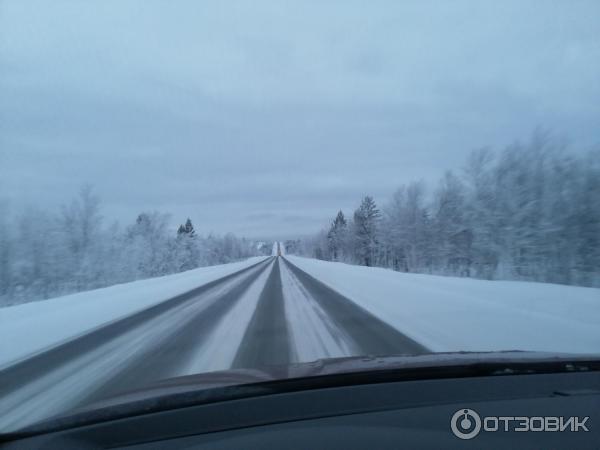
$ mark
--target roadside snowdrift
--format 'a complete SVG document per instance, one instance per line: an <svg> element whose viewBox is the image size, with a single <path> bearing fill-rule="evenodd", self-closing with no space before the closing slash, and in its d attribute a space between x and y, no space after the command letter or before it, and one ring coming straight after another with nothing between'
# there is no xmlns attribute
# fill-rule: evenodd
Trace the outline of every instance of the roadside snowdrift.
<svg viewBox="0 0 600 450"><path fill-rule="evenodd" d="M600 352L600 289L527 282L494 281L400 273L384 269L349 265L291 256L286 256L292 263L412 338L434 351L457 351L522 350L594 353Z"/></svg>

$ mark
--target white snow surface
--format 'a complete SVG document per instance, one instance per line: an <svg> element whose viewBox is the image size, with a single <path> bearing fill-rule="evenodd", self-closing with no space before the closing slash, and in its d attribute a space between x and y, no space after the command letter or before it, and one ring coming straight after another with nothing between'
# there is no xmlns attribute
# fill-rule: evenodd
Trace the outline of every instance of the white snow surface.
<svg viewBox="0 0 600 450"><path fill-rule="evenodd" d="M289 261L408 336L434 351L473 351L518 350L587 353L600 353L600 289L528 282L478 280L463 278L401 273L386 269L357 266L322 261L294 256L285 256Z"/></svg>
<svg viewBox="0 0 600 450"><path fill-rule="evenodd" d="M64 341L141 310L257 263L266 257L254 257L240 262L200 268L172 275L142 280L35 302L0 308L0 369Z"/></svg>

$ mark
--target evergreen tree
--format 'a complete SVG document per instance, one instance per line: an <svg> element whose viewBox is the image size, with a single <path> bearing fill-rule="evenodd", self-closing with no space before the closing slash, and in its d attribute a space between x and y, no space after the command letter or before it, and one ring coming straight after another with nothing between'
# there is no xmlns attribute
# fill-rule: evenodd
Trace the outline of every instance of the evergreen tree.
<svg viewBox="0 0 600 450"><path fill-rule="evenodd" d="M347 229L347 222L341 209L332 223L329 231L327 237L330 254L333 261L338 261L340 258L346 241Z"/></svg>
<svg viewBox="0 0 600 450"><path fill-rule="evenodd" d="M180 225L177 232L178 237L184 236L191 237L195 237L195 231L192 223L190 219L191 218L188 218L185 223L184 225Z"/></svg>
<svg viewBox="0 0 600 450"><path fill-rule="evenodd" d="M380 213L372 197L367 196L362 200L361 204L354 214L354 236L355 250L358 261L366 266L371 266L375 259L378 242L378 224L380 217Z"/></svg>
<svg viewBox="0 0 600 450"><path fill-rule="evenodd" d="M185 233L190 237L195 237L195 231L191 221L189 217L186 221L184 228L185 229Z"/></svg>
<svg viewBox="0 0 600 450"><path fill-rule="evenodd" d="M178 234L177 245L177 252L178 270L181 271L189 270L197 267L200 263L200 255L199 244L194 237L196 237L194 227L189 217L184 225L180 225L177 234Z"/></svg>

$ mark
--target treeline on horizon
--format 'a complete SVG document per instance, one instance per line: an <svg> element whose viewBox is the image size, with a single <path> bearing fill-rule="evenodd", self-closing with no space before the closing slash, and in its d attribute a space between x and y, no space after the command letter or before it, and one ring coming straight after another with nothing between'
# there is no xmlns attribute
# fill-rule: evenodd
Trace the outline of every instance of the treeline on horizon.
<svg viewBox="0 0 600 450"><path fill-rule="evenodd" d="M157 212L145 212L138 214L133 223L123 228L117 223L105 227L100 212L100 200L88 185L82 189L77 198L56 213L30 208L12 222L6 221L6 215L0 216L0 306L15 304L73 293L141 279L171 274L204 266L231 262L259 254L256 243L229 233L221 236L211 234L204 236L197 234L190 218L175 231L169 228L170 215Z"/></svg>
<svg viewBox="0 0 600 450"><path fill-rule="evenodd" d="M300 253L325 260L388 268L403 272L434 274L491 279L534 281L600 287L600 152L577 153L564 151L566 147L545 133L537 131L527 143L515 143L500 151L485 149L472 152L460 173L447 172L433 189L419 181L400 186L389 202L380 209L372 197L366 196L350 217L339 211L329 227L301 245Z"/></svg>

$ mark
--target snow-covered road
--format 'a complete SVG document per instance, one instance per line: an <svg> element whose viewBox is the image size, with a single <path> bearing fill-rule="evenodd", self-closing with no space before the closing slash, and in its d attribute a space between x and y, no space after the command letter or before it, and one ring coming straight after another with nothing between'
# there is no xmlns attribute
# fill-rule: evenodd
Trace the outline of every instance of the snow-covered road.
<svg viewBox="0 0 600 450"><path fill-rule="evenodd" d="M81 293L77 304L59 298L0 310L0 322L5 327L0 333L18 348L21 336L27 349L0 355L0 411L12 411L0 416L0 431L5 431L166 378L232 368L254 368L267 365L285 365L325 358L358 355L420 354L435 351L524 349L592 352L600 350L600 290L531 283L494 282L414 275L300 258L274 256L212 269L202 269L156 281L138 282L138 291L149 293L148 285L161 286L161 291L174 293L161 302L151 295L143 302L128 285L105 290L104 309L93 318L88 315L99 311L97 295ZM18 328L24 322L47 332L46 341L30 336L32 329ZM24 311L30 314L14 324L7 319L16 318ZM74 322L60 327L66 316ZM192 290L190 284L193 276L199 280ZM183 291L174 287L183 283L189 288ZM50 314L32 314L37 310L54 312ZM132 297L130 305L122 290ZM69 304L79 312L72 315ZM90 297L86 313L85 296Z"/></svg>
<svg viewBox="0 0 600 450"><path fill-rule="evenodd" d="M230 368L256 368L267 365L285 365L328 357L373 354L425 353L426 349L279 257L271 257L176 297L106 323L42 351L34 352L0 371L0 410L12 412L0 416L0 431L37 421L50 415L75 408L167 378Z"/></svg>

